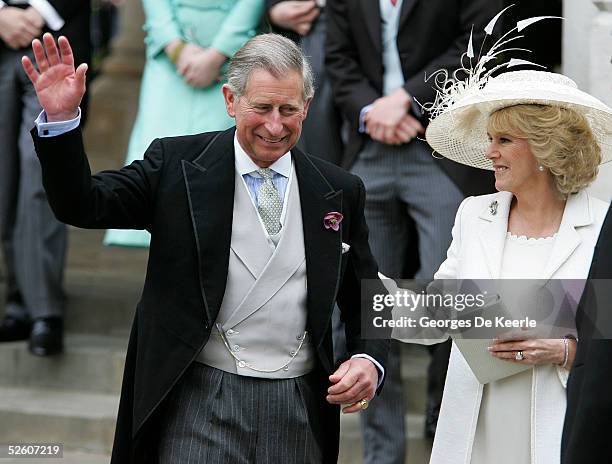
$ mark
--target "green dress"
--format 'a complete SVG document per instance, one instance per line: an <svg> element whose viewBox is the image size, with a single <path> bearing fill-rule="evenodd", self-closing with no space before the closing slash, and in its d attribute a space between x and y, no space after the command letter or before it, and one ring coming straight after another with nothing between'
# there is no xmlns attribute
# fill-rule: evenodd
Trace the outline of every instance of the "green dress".
<svg viewBox="0 0 612 464"><path fill-rule="evenodd" d="M233 56L244 43L256 34L264 12L264 0L143 0L146 19L145 26L147 59L142 79L138 112L126 155L126 165L141 158L148 147L155 138L199 133L227 129L234 121L227 115L221 89L223 82L202 89L194 88L186 84L164 52L164 47L176 38L205 47L211 47L229 57ZM110 245L147 247L151 236L145 230L108 230L103 243Z"/></svg>

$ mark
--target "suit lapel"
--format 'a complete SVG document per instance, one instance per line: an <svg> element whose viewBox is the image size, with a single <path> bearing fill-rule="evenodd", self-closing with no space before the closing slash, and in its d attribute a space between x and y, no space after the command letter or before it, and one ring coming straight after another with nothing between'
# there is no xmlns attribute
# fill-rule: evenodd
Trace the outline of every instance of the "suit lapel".
<svg viewBox="0 0 612 464"><path fill-rule="evenodd" d="M307 284L308 292L307 301L309 325L315 342L318 346L322 341L328 326L339 284L340 272L342 233L342 223L338 232L324 228L323 219L328 212L342 212L342 190L336 191L309 158L297 149L293 150L302 208L302 215L307 273Z"/></svg>
<svg viewBox="0 0 612 464"><path fill-rule="evenodd" d="M189 207L197 246L199 275L208 324L212 324L216 319L225 290L227 277L232 226L235 170L233 141L234 135L234 127L218 134L199 156L193 162L182 160L183 173L188 194Z"/></svg>
<svg viewBox="0 0 612 464"><path fill-rule="evenodd" d="M500 275L503 253L508 225L508 220L512 196L510 192L499 192L479 215L481 222L478 233L484 256L491 278L498 279Z"/></svg>
<svg viewBox="0 0 612 464"><path fill-rule="evenodd" d="M567 201L558 233L554 243L550 258L545 268L543 279L550 279L565 262L566 262L582 241L580 235L576 229L579 227L591 224L593 221L587 194L583 191L578 194L570 196Z"/></svg>
<svg viewBox="0 0 612 464"><path fill-rule="evenodd" d="M400 15L398 30L398 35L407 19L410 15L414 8L418 0L403 0Z"/></svg>
<svg viewBox="0 0 612 464"><path fill-rule="evenodd" d="M382 35L381 20L379 0L360 0L363 11L366 24L368 31L371 36L372 42L375 46L378 53L382 53Z"/></svg>

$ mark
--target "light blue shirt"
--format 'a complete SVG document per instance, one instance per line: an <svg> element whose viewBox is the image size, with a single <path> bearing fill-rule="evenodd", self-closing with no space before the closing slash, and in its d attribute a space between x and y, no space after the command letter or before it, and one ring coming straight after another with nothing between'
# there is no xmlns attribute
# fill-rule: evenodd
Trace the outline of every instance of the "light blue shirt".
<svg viewBox="0 0 612 464"><path fill-rule="evenodd" d="M235 135L234 140L235 162L236 170L242 177L255 206L258 207L258 197L259 189L265 180L256 171L261 168L255 164L253 160L249 157L240 144ZM290 152L289 151L268 167L273 171L272 182L277 190L283 206L283 213L285 210L285 194L287 190L292 168L291 156Z"/></svg>
<svg viewBox="0 0 612 464"><path fill-rule="evenodd" d="M43 110L35 121L39 137L51 137L61 135L75 129L80 125L81 115L81 110L79 107L77 116L73 119L65 121L47 122L47 117L45 111Z"/></svg>
<svg viewBox="0 0 612 464"><path fill-rule="evenodd" d="M405 81L401 65L397 43L397 37L402 4L402 0L398 0L394 6L390 0L379 0L380 5L382 49L383 69L383 96L388 95L404 85ZM366 133L365 116L372 107L372 103L362 108L360 112L359 125L359 132Z"/></svg>

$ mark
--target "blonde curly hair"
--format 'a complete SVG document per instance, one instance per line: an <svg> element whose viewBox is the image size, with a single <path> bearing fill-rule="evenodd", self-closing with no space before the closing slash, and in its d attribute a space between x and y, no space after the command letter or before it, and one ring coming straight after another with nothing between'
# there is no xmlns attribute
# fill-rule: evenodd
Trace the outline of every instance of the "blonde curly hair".
<svg viewBox="0 0 612 464"><path fill-rule="evenodd" d="M526 139L537 161L551 172L556 188L563 197L576 193L588 186L596 177L601 159L601 149L585 117L573 109L559 106L535 104L523 104L503 108L491 114L488 123L489 133L505 133L511 136Z"/></svg>

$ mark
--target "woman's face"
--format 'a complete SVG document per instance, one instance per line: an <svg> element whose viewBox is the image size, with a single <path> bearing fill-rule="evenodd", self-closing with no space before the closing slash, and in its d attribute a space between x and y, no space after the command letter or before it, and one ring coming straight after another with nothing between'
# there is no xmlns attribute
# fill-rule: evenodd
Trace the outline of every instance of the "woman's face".
<svg viewBox="0 0 612 464"><path fill-rule="evenodd" d="M502 133L488 133L490 143L486 153L487 158L492 161L495 171L495 188L499 191L508 191L516 194L546 179L542 179L544 172L538 170L538 163L532 152L527 140Z"/></svg>

